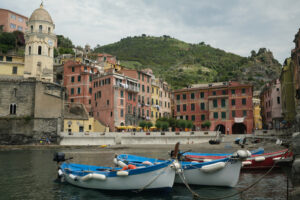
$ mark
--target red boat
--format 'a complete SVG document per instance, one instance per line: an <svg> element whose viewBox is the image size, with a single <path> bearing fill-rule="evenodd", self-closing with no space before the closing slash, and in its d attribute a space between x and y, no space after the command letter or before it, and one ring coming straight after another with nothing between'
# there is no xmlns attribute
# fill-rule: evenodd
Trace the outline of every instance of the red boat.
<svg viewBox="0 0 300 200"><path fill-rule="evenodd" d="M288 149L283 149L285 150L278 151L276 152L266 153L259 155L253 155L249 158L242 162L243 166L242 169L268 169L272 167L275 163L276 160L287 158L292 156L292 152L288 151Z"/></svg>
<svg viewBox="0 0 300 200"><path fill-rule="evenodd" d="M283 159L292 156L292 152L288 151L288 149L278 151L269 153L254 154L252 153L251 157L247 158L244 162L243 160L243 165L242 169L267 169L271 168L276 160ZM205 162L226 157L228 156L224 155L212 155L199 153L192 153L190 154L184 154L184 157L186 161L190 161Z"/></svg>

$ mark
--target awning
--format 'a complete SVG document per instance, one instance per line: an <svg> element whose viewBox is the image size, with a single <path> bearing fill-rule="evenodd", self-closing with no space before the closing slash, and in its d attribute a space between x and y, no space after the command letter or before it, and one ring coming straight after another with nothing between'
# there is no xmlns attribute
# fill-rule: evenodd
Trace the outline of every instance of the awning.
<svg viewBox="0 0 300 200"><path fill-rule="evenodd" d="M115 128L120 129L127 129L127 127L125 126L118 126Z"/></svg>

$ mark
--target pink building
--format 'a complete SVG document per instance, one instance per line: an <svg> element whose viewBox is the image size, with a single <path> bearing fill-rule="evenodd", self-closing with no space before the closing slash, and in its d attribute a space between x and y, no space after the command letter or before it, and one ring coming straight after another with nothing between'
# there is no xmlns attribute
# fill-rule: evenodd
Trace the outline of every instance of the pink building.
<svg viewBox="0 0 300 200"><path fill-rule="evenodd" d="M272 129L274 128L279 129L280 127L280 123L283 119L282 113L281 96L281 85L279 79L278 79L266 84L260 95L261 101L262 114L263 128Z"/></svg>
<svg viewBox="0 0 300 200"><path fill-rule="evenodd" d="M93 110L93 114L94 118L98 120L102 123L110 128L110 131L116 131L116 127L121 126L125 126L131 125L136 126L138 125L137 104L137 95L139 91L138 84L138 80L115 72L112 69L111 72L107 72L103 75L99 75L93 78L93 96L92 100Z"/></svg>
<svg viewBox="0 0 300 200"><path fill-rule="evenodd" d="M27 29L27 25L28 17L26 17L22 15L9 10L4 9L0 9L0 26L2 26L2 30L5 32L12 32L17 30L23 32L24 34Z"/></svg>
<svg viewBox="0 0 300 200"><path fill-rule="evenodd" d="M146 120L150 120L151 106L151 91L152 93L151 84L151 74L148 73L143 71L139 71L132 69L128 69L124 68L119 71L120 73L125 74L124 75L138 80L138 86L139 90L138 95L138 100L137 113L139 118L142 119Z"/></svg>
<svg viewBox="0 0 300 200"><path fill-rule="evenodd" d="M85 107L86 109L89 113L89 115L92 115L92 100L91 102L92 96L92 81L93 75L95 75L99 73L97 68L83 64L79 62L76 62L72 60L70 60L64 63L64 74L63 78L64 82L63 84L66 88L67 92L66 92L68 96L67 101L70 102L82 103Z"/></svg>
<svg viewBox="0 0 300 200"><path fill-rule="evenodd" d="M252 85L245 84L241 84L237 82L222 82L220 83L200 84L194 85L190 88L180 89L174 91L174 116L178 119L192 120L194 124L194 129L202 129L202 124L207 120L211 122L210 131L217 130L227 134L233 134L252 133L253 129L253 116L252 93Z"/></svg>

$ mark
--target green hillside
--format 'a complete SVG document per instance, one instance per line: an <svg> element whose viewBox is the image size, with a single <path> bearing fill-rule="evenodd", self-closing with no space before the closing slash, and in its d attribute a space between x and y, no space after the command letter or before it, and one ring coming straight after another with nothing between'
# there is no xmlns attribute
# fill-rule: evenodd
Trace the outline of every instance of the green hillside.
<svg viewBox="0 0 300 200"><path fill-rule="evenodd" d="M190 44L167 36L157 37L146 36L142 36L128 37L120 40L120 41L112 44L100 47L94 49L95 52L104 53L108 53L116 56L121 61L121 65L131 68L140 69L151 68L156 76L163 78L175 88L179 88L186 87L192 84L199 83L222 81L235 80L251 82L258 88L266 81L270 80L279 76L281 66L278 61L274 59L272 53L264 48L260 49L258 52L252 51L252 56L248 58L226 52L222 50L214 48L204 43L194 44Z"/></svg>

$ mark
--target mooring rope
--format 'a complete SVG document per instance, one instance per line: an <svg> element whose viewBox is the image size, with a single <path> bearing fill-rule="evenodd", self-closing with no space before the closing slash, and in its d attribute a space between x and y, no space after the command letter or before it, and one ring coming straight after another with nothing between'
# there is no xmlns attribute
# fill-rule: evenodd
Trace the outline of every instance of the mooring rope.
<svg viewBox="0 0 300 200"><path fill-rule="evenodd" d="M175 165L173 164L174 162L173 160L172 164L171 164L167 166L156 176L147 184L138 190L134 191L137 193L141 192L149 186L160 176L172 165L174 165L175 168Z"/></svg>
<svg viewBox="0 0 300 200"><path fill-rule="evenodd" d="M273 170L276 165L276 164L275 160L274 163L272 167L263 175L247 187L237 192L230 195L225 196L221 197L214 198L206 197L201 197L198 193L191 189L187 182L183 172L183 167L182 170L178 174L182 181L190 192L193 194L195 200L196 199L200 199L213 200L217 200L229 198L243 193L244 192L248 190L258 183L267 175ZM281 159L291 150L289 149L279 158Z"/></svg>

